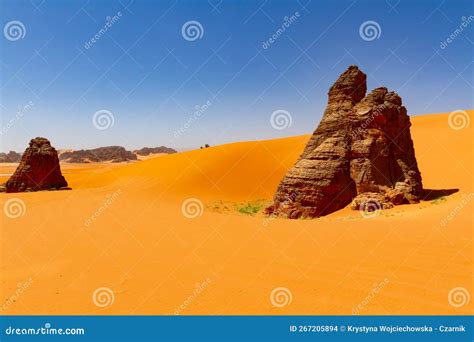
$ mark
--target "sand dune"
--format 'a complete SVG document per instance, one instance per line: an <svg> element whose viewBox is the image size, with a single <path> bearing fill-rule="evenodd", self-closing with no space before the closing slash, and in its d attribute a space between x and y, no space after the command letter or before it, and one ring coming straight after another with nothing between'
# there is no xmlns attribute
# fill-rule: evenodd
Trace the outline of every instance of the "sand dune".
<svg viewBox="0 0 474 342"><path fill-rule="evenodd" d="M3 194L0 199L3 208L10 199L19 198L25 205L24 215L17 218L2 216L0 276L4 314L227 314L467 314L473 312L473 303L458 307L449 304L448 294L453 288L462 287L473 293L472 263L473 161L473 126L456 131L449 127L447 114L412 117L412 134L425 188L435 190L429 200L384 211L377 217L367 218L347 208L323 218L312 220L267 219L260 213L250 217L236 210L244 204L259 205L270 200L280 180L298 157L308 139L308 135L274 140L237 143L152 158L131 164L63 165L63 172L73 191ZM203 203L203 214L195 218L186 218L182 212L182 202L194 197ZM94 291L102 286L114 291L114 303L105 307L96 306L92 299ZM277 287L287 288L291 294L292 302L282 308L272 305L269 294ZM0 174L12 173L13 165L0 167ZM452 195L440 197L441 190L458 190ZM30 284L17 296L18 285Z"/></svg>

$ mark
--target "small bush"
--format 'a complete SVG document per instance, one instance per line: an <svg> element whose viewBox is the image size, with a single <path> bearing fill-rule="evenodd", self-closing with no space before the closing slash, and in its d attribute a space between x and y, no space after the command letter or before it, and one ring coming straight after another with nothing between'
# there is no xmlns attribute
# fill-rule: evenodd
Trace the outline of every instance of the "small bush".
<svg viewBox="0 0 474 342"><path fill-rule="evenodd" d="M265 203L263 202L256 202L252 203L248 202L248 203L240 205L237 206L237 209L240 213L248 215L253 215L257 213L262 210L265 206Z"/></svg>

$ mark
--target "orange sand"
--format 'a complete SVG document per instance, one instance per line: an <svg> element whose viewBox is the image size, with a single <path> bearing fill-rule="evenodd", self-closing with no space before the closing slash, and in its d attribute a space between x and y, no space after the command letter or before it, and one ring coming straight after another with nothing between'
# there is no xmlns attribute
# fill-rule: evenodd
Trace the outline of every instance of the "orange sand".
<svg viewBox="0 0 474 342"><path fill-rule="evenodd" d="M448 126L446 114L413 117L412 134L425 189L460 189L457 193L437 200L396 207L373 218L363 218L360 213L347 208L324 218L309 220L266 219L261 213L251 217L240 213L235 207L248 202L252 204L270 200L278 183L300 154L309 136L230 144L154 158L131 164L63 165L63 171L73 191L0 194L2 208L8 199L19 198L25 203L26 210L23 216L11 219L2 214L0 271L1 293L0 308L3 314L174 314L270 314L473 314L473 303L456 308L448 303L448 292L460 286L474 294L472 273L473 267L473 196L463 204L462 199L473 192L473 125L457 132ZM204 205L204 213L196 218L183 217L181 203L188 198L198 198ZM103 308L96 306L92 300L93 292L100 287L110 288L114 293L114 303ZM269 294L277 287L285 287L291 292L292 302L283 307L273 307ZM0 173L12 173L12 165L0 167ZM30 281L19 295L16 286Z"/></svg>

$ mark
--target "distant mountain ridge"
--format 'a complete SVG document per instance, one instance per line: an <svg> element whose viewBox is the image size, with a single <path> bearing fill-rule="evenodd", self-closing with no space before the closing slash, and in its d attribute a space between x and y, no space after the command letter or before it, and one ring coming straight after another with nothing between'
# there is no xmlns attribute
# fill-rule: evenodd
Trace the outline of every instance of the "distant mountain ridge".
<svg viewBox="0 0 474 342"><path fill-rule="evenodd" d="M59 155L59 160L64 162L75 163L79 163L102 162L109 161L115 163L121 162L132 161L137 160L137 156L133 153L120 146L108 146L106 147L101 147L93 149L85 150L81 150L69 152L64 152Z"/></svg>
<svg viewBox="0 0 474 342"><path fill-rule="evenodd" d="M165 146L153 147L145 147L132 151L127 150L121 146L108 146L92 149L72 150L68 149L58 150L59 160L66 163L83 163L106 162L118 163L123 162L137 161L139 156L148 156L152 154L168 154L177 153L177 151L171 148ZM21 160L22 154L12 151L11 150L9 153L0 153L0 163L17 163Z"/></svg>
<svg viewBox="0 0 474 342"><path fill-rule="evenodd" d="M11 151L7 153L0 153L0 163L16 163L20 161L22 155L16 152L12 151Z"/></svg>
<svg viewBox="0 0 474 342"><path fill-rule="evenodd" d="M151 154L155 154L164 153L168 154L177 153L177 151L171 148L163 146L159 146L161 147L153 147L155 148L148 147L144 147L140 149L132 151L134 153L141 156L147 156Z"/></svg>

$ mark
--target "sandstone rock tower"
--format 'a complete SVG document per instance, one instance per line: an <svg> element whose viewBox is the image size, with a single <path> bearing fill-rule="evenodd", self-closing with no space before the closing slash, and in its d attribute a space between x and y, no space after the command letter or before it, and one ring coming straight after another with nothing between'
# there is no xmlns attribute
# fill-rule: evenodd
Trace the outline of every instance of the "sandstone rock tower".
<svg viewBox="0 0 474 342"><path fill-rule="evenodd" d="M57 152L47 139L38 137L31 140L28 147L23 154L20 163L15 172L6 183L5 188L6 192L19 192L28 191L51 190L64 188L68 185L61 173Z"/></svg>
<svg viewBox="0 0 474 342"><path fill-rule="evenodd" d="M354 209L362 209L365 201L374 201L382 208L387 208L397 204L418 202L423 188L410 133L410 120L399 96L383 87L375 89L367 95L366 75L355 66L350 66L339 78L329 90L328 104L321 121L297 162L280 183L276 192L273 205L266 209L267 214L292 218L323 216L340 209L352 202Z"/></svg>

